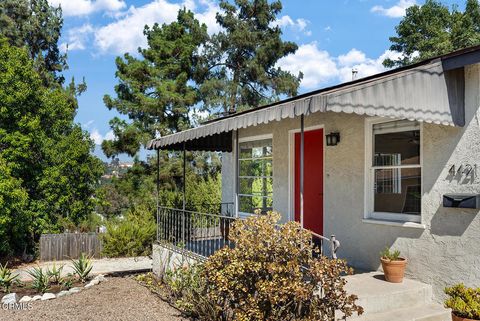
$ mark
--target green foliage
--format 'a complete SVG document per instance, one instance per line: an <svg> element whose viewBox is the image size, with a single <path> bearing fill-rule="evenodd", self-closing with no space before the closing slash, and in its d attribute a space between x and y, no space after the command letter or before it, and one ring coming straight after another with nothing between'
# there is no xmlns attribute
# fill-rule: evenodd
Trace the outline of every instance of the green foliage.
<svg viewBox="0 0 480 321"><path fill-rule="evenodd" d="M47 0L2 0L0 3L0 38L5 37L11 45L20 48L24 47L27 48L29 58L35 61L35 68L40 74L45 84L50 85L54 83L62 84L64 80L63 76L57 74L67 68L66 55L60 53L58 46L58 41L61 35L61 31L63 24L62 13L61 9L50 6Z"/></svg>
<svg viewBox="0 0 480 321"><path fill-rule="evenodd" d="M50 278L48 274L48 271L44 271L41 267L36 267L31 270L27 271L27 272L32 278L32 283L31 287L40 293L45 293L50 287Z"/></svg>
<svg viewBox="0 0 480 321"><path fill-rule="evenodd" d="M176 269L167 271L165 275L164 281L170 293L169 293L176 307L189 316L196 317L206 321L213 320L221 320L224 311L219 311L214 302L211 301L205 296L206 286L205 278L203 276L203 267L200 263L195 265L186 265Z"/></svg>
<svg viewBox="0 0 480 321"><path fill-rule="evenodd" d="M218 33L209 37L206 25L200 24L191 11L182 8L178 13L177 20L169 24L146 27L144 32L147 38L147 47L139 50L141 58L136 58L128 54L116 60L117 70L116 75L120 83L115 86L116 98L106 95L103 100L109 109L115 109L121 114L128 116L130 122L116 117L109 122L116 139L102 142L103 152L109 157L122 153L126 153L133 156L139 151L140 147L154 137L186 129L198 122L202 117L191 115L199 109L215 112L243 110L278 100L283 95L291 96L296 95L302 75L295 76L277 66L278 60L298 50L296 43L281 40L281 27L273 26L282 8L280 1L275 1L269 4L267 0L238 1L232 2L220 1L220 12L216 15L217 22L223 29Z"/></svg>
<svg viewBox="0 0 480 321"><path fill-rule="evenodd" d="M480 44L480 8L478 0L467 0L465 12L459 12L455 6L451 10L439 1L433 0L428 0L422 5L415 5L408 8L405 16L396 28L397 36L390 37L391 45L390 50L400 53L401 57L396 60L386 59L383 64L388 67L399 66L403 66L460 49Z"/></svg>
<svg viewBox="0 0 480 321"><path fill-rule="evenodd" d="M56 263L54 261L52 268L50 269L48 269L48 267L46 272L49 278L50 282L51 282L54 284L60 284L62 280L61 275L64 265L61 265L57 267Z"/></svg>
<svg viewBox="0 0 480 321"><path fill-rule="evenodd" d="M212 36L210 40L204 45L204 50L200 56L201 65L196 75L205 104L204 108L215 110L222 109L226 112L233 112L248 109L278 100L282 95L291 96L296 95L303 74L295 76L277 66L277 62L282 58L295 52L298 47L295 43L281 40L282 32L280 26L273 26L282 9L281 1L253 0L238 0L232 1L222 0L219 4L221 10L216 15L217 22L222 28L220 32Z"/></svg>
<svg viewBox="0 0 480 321"><path fill-rule="evenodd" d="M386 246L384 250L380 252L380 257L387 260L395 261L399 260L400 254L401 254L399 250L395 250L395 251L389 249L391 248L387 247Z"/></svg>
<svg viewBox="0 0 480 321"><path fill-rule="evenodd" d="M0 153L0 242L0 256L7 256L12 254L13 250L23 248L26 244L25 236L29 233L30 229L28 225L29 219L29 214L25 209L27 202L27 193L23 187L21 181L11 175L11 170Z"/></svg>
<svg viewBox="0 0 480 321"><path fill-rule="evenodd" d="M278 227L279 214L273 213L267 215L257 216L235 222L230 232L231 241L236 244L234 248L224 248L208 258L204 265L202 274L206 283L205 297L216 305L216 311L222 315L222 320L333 320L335 312L349 318L354 313L361 314L364 310L356 304L357 296L348 295L344 289L346 282L342 275L352 272L344 260L332 260L318 254L318 250L314 247L310 233L293 221Z"/></svg>
<svg viewBox="0 0 480 321"><path fill-rule="evenodd" d="M114 219L107 223L107 232L102 235L103 241L103 254L110 257L127 256L136 256L147 255L151 253L151 245L155 239L156 231L156 225L154 215L155 211L150 209L145 206L138 206L133 209L128 211L124 218Z"/></svg>
<svg viewBox="0 0 480 321"><path fill-rule="evenodd" d="M13 274L11 269L8 268L8 263L5 263L5 265L0 264L0 286L4 292L9 293L10 293L10 289L14 282L18 281L19 275L17 274Z"/></svg>
<svg viewBox="0 0 480 321"><path fill-rule="evenodd" d="M470 319L476 320L480 320L480 288L475 289L473 288L468 288L463 284L459 284L452 287L444 289L448 297L445 302L445 306L451 309L457 316Z"/></svg>
<svg viewBox="0 0 480 321"><path fill-rule="evenodd" d="M71 289L75 280L73 275L70 272L66 277L62 277L59 284L61 285L63 289L67 290Z"/></svg>
<svg viewBox="0 0 480 321"><path fill-rule="evenodd" d="M69 92L59 86L45 87L26 50L10 46L5 40L0 40L0 158L0 204L7 203L5 212L1 211L0 220L6 223L0 225L0 234L4 234L0 242L0 255L28 250L32 251L42 232L60 232L59 218L68 217L76 226L94 210L95 201L92 196L104 167L99 159L90 154L94 147L88 133L82 130L80 125L74 123L77 106L76 98Z"/></svg>
<svg viewBox="0 0 480 321"><path fill-rule="evenodd" d="M129 123L117 117L109 121L116 138L110 141L104 141L102 148L108 157L124 152L132 156L138 152L139 148L158 133L164 135L180 129L184 129L189 127L188 113L199 100L198 90L191 85L195 61L195 55L199 47L207 37L206 26L199 23L194 17L192 12L183 9L179 11L177 20L170 24L156 25L150 28L146 27L144 31L148 44L147 48L138 50L143 59L138 59L128 54L116 59L117 69L116 75L120 82L115 88L117 99L106 95L104 99L106 106L110 109L115 109L121 114L128 115L133 122Z"/></svg>
<svg viewBox="0 0 480 321"><path fill-rule="evenodd" d="M74 274L78 276L79 280L82 282L86 282L91 271L93 267L93 265L90 257L85 254L86 253L81 253L80 257L76 260L72 260L72 267L74 271Z"/></svg>

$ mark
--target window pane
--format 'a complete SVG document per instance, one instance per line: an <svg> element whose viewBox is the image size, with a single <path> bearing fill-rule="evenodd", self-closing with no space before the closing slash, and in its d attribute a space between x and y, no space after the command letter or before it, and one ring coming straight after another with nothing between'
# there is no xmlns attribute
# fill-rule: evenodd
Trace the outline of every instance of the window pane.
<svg viewBox="0 0 480 321"><path fill-rule="evenodd" d="M250 197L252 196L239 196L239 211L245 213L249 213L254 214L256 210L260 210L261 214L266 214L267 212L272 210L273 203L272 198L268 197L268 198L256 196Z"/></svg>
<svg viewBox="0 0 480 321"><path fill-rule="evenodd" d="M259 140L247 142L243 142L239 144L240 152L240 159L247 158L251 158L272 157L272 139L266 139L264 140Z"/></svg>
<svg viewBox="0 0 480 321"><path fill-rule="evenodd" d="M272 196L273 190L273 178L240 178L240 194L244 194L262 196Z"/></svg>
<svg viewBox="0 0 480 321"><path fill-rule="evenodd" d="M374 211L378 212L403 213L420 215L421 205L421 168L403 168L401 169L376 169L374 173L375 177Z"/></svg>
<svg viewBox="0 0 480 321"><path fill-rule="evenodd" d="M405 131L377 134L374 135L374 145L373 166L392 166L405 165L420 164L420 130L410 130Z"/></svg>
<svg viewBox="0 0 480 321"><path fill-rule="evenodd" d="M272 170L273 168L272 163L272 159L256 159L254 160L240 160L240 167L239 172L240 176L273 176Z"/></svg>

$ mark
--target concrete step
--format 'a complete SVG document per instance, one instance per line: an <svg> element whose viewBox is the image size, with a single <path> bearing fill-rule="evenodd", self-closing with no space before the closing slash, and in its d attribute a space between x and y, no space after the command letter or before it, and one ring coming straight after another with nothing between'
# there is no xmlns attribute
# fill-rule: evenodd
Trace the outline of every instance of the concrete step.
<svg viewBox="0 0 480 321"><path fill-rule="evenodd" d="M363 307L366 315L376 313L406 308L410 309L417 306L421 307L432 303L432 286L418 281L408 279L404 279L403 283L390 283L385 281L382 273L376 272L358 274L346 277L347 283L346 288L347 292L358 296L358 304Z"/></svg>
<svg viewBox="0 0 480 321"><path fill-rule="evenodd" d="M395 309L393 310L375 313L367 313L358 317L352 317L347 320L354 321L452 321L450 309L446 309L442 306L438 304L426 304L424 305L409 308Z"/></svg>

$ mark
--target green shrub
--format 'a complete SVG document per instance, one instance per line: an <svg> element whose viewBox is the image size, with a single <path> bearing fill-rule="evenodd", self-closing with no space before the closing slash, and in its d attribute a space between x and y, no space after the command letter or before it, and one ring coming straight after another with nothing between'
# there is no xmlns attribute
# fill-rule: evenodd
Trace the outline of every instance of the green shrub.
<svg viewBox="0 0 480 321"><path fill-rule="evenodd" d="M189 316L200 318L202 320L221 320L222 311L219 311L213 302L209 301L205 295L206 285L203 275L203 265L199 264L194 265L185 266L172 270L166 272L164 280L170 292L171 299L174 301L175 306Z"/></svg>
<svg viewBox="0 0 480 321"><path fill-rule="evenodd" d="M26 272L32 277L32 283L31 287L40 293L45 293L50 287L50 279L47 272L43 272L45 271L40 267L36 267L31 270Z"/></svg>
<svg viewBox="0 0 480 321"><path fill-rule="evenodd" d="M102 236L103 240L103 254L109 257L130 256L141 256L151 254L151 250L152 244L155 239L156 231L156 224L154 215L151 210L144 206L138 206L132 210L128 211L123 219L116 220L112 220L107 223L107 232Z"/></svg>
<svg viewBox="0 0 480 321"><path fill-rule="evenodd" d="M55 261L51 269L47 269L47 272L46 272L50 280L53 284L60 284L61 278L61 274L64 267L63 265L57 267Z"/></svg>
<svg viewBox="0 0 480 321"><path fill-rule="evenodd" d="M231 240L236 244L234 248L224 248L208 258L201 272L205 282L204 296L206 301L214 303L215 313L222 316L216 320L308 320L329 321L335 319L335 311L347 318L355 313L362 314L364 309L356 305L357 296L347 294L344 288L346 282L342 275L353 272L343 260L327 258L319 255L318 250L312 243L311 234L294 221L277 227L280 215L273 213L267 215L257 216L235 222L230 231Z"/></svg>
<svg viewBox="0 0 480 321"><path fill-rule="evenodd" d="M480 288L475 289L473 288L468 288L463 284L459 284L452 287L445 289L445 293L449 296L445 302L445 306L451 309L457 316L476 320L480 320Z"/></svg>
<svg viewBox="0 0 480 321"><path fill-rule="evenodd" d="M389 249L391 248L387 247L386 246L384 250L380 252L380 257L386 260L395 261L399 260L400 254L401 254L399 250L395 250L395 251Z"/></svg>
<svg viewBox="0 0 480 321"><path fill-rule="evenodd" d="M74 281L75 281L74 276L72 273L68 273L67 276L64 277L60 279L60 283L59 283L63 289L68 290L72 288Z"/></svg>
<svg viewBox="0 0 480 321"><path fill-rule="evenodd" d="M10 289L14 282L17 282L18 280L19 275L17 274L13 274L11 269L8 268L8 263L5 263L5 265L0 264L0 286L4 292L9 293Z"/></svg>
<svg viewBox="0 0 480 321"><path fill-rule="evenodd" d="M85 282L87 279L93 267L93 265L91 261L91 258L86 255L84 254L86 253L81 253L80 257L76 260L72 260L72 267L74 271L74 274L78 276L78 277L81 282Z"/></svg>

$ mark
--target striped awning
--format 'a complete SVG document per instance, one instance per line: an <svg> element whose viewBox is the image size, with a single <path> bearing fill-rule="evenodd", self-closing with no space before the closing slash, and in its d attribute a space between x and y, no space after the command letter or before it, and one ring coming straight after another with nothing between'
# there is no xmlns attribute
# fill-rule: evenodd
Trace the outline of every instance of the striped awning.
<svg viewBox="0 0 480 321"><path fill-rule="evenodd" d="M216 120L198 127L156 139L152 140L147 147L151 149L168 149L181 143L191 141L190 147L195 146L194 141L201 138L204 140L203 145L207 144L210 137L240 129L298 116L319 112L353 113L363 115L385 117L454 126L464 126L464 67L448 70L444 70L441 58L430 62L381 74L307 94L280 102Z"/></svg>

